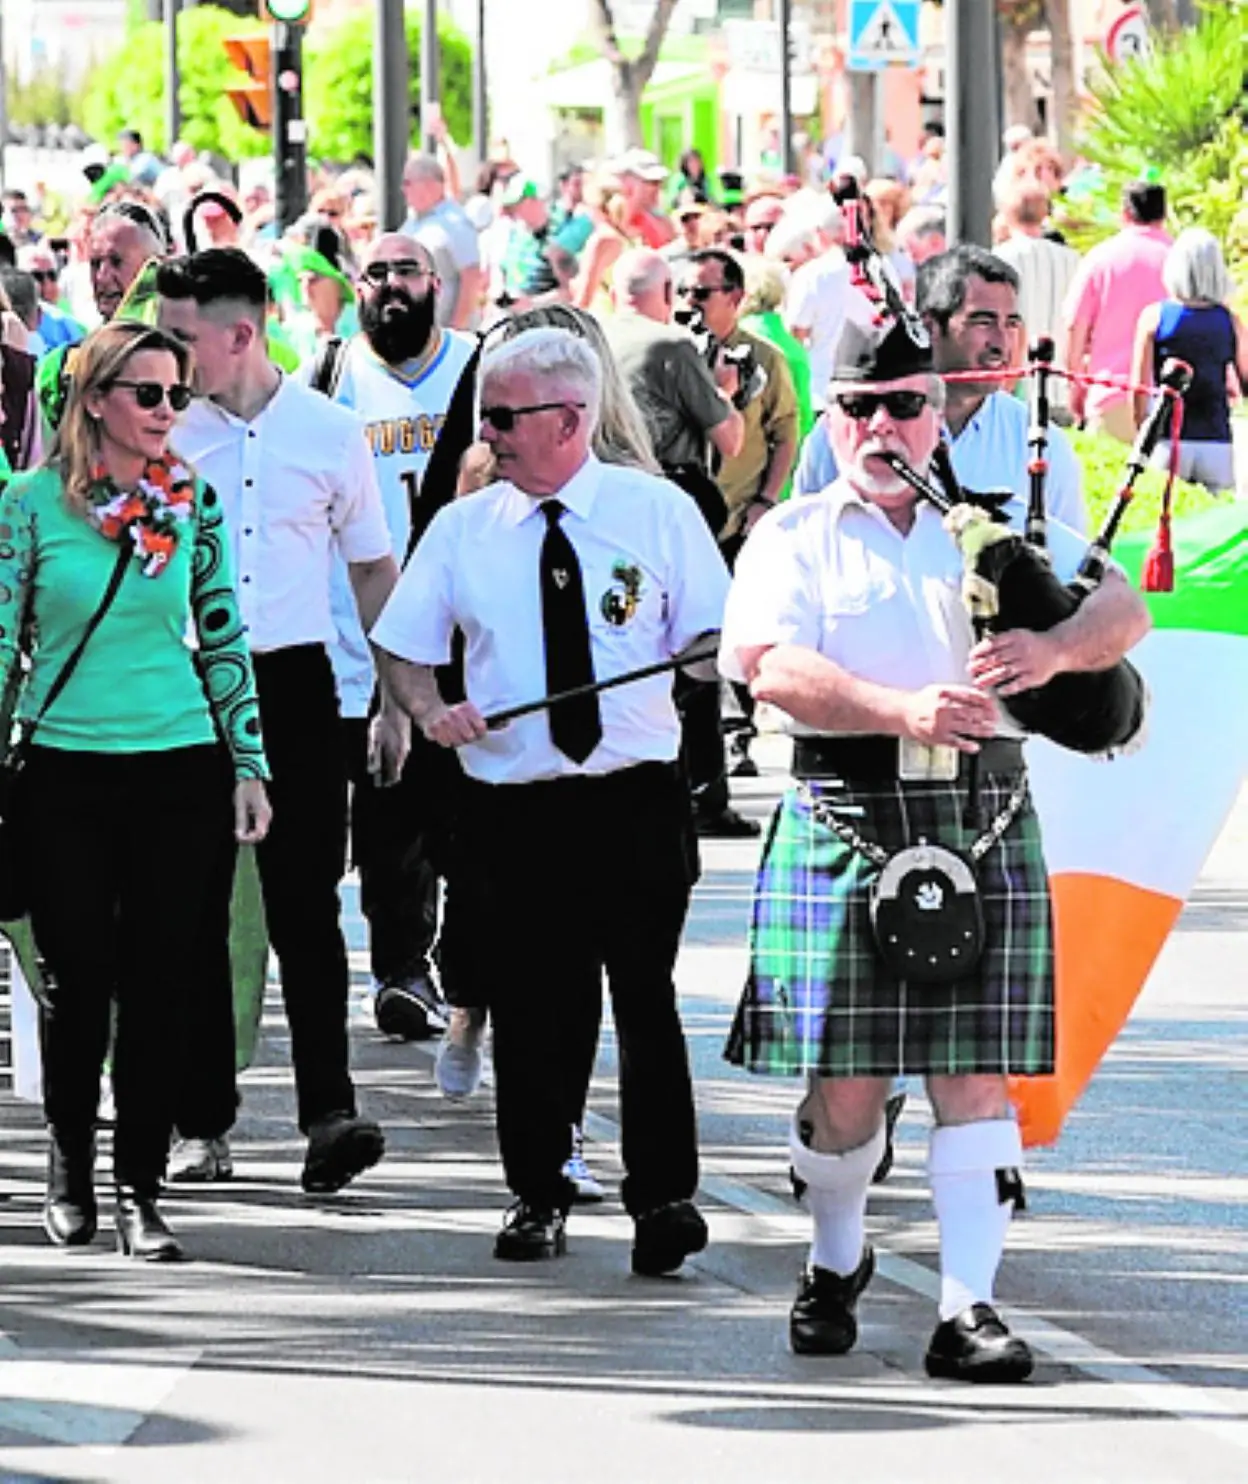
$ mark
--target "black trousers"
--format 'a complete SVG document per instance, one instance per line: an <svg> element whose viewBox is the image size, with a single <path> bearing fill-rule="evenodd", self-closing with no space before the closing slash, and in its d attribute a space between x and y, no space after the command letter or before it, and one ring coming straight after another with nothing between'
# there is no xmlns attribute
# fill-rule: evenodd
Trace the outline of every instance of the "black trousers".
<svg viewBox="0 0 1248 1484"><path fill-rule="evenodd" d="M676 766L644 764L608 776L496 787L465 781L462 820L465 870L471 869L476 935L491 956L489 1006L493 1017L497 1128L506 1179L515 1195L540 1205L566 1208L570 1195L560 1169L569 1152L569 1124L580 1112L594 1059L605 969L619 1043L624 1205L634 1215L694 1193L698 1176L695 1117L685 1041L676 1002L673 970L698 860L687 789Z"/></svg>
<svg viewBox="0 0 1248 1484"><path fill-rule="evenodd" d="M32 927L52 977L52 1009L43 1017L44 1102L48 1122L62 1147L81 1150L92 1136L114 1005L116 1009L113 1067L116 1124L114 1166L118 1182L153 1192L164 1176L180 1069L193 1007L204 999L229 1001L229 900L234 861L232 770L223 749L207 746L113 756L34 747L22 780L22 806L28 820Z"/></svg>
<svg viewBox="0 0 1248 1484"><path fill-rule="evenodd" d="M336 693L329 660L323 646L307 644L253 656L265 747L272 775L268 790L274 816L268 836L256 851L269 940L278 961L291 1045L300 1129L306 1133L311 1122L334 1112L355 1113L355 1095L348 1068L348 959L340 922L339 884L345 871L348 787ZM192 1067L178 1098L177 1127L184 1137L214 1137L225 1133L233 1122L236 1106L232 997L226 995L193 1007Z"/></svg>

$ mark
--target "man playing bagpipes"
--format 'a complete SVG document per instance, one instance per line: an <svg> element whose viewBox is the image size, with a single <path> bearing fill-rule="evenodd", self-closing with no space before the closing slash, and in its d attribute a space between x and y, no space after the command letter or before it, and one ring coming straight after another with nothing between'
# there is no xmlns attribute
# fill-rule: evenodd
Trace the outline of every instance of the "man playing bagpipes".
<svg viewBox="0 0 1248 1484"><path fill-rule="evenodd" d="M1113 570L1070 617L1041 633L1015 629L977 640L963 595L964 558L939 514L883 456L925 475L937 445L944 398L925 328L910 316L884 312L870 331L848 328L841 342L828 402L829 431L841 476L820 494L781 506L759 521L737 567L724 624L720 669L784 712L795 735L794 784L776 810L755 888L749 974L725 1055L756 1073L809 1078L789 1136L794 1171L807 1190L815 1236L789 1320L792 1347L803 1354L845 1354L857 1340L856 1305L875 1268L863 1225L868 1186L885 1147L884 1100L896 1075L923 1074L935 1116L928 1166L940 1237L940 1318L925 1356L929 1375L980 1381L1020 1381L1032 1371L1032 1355L994 1310L994 1281L1013 1208L1022 1201L1021 1139L1007 1099L1007 1077L1048 1073L1054 1058L1054 967L1047 876L1036 817L1028 795L1022 735L1000 702L1064 673L1112 666L1147 631L1147 610ZM1073 577L1085 545L1065 528L1051 523L1048 551L1058 578ZM1020 531L1025 508L1015 499L1005 510Z"/></svg>

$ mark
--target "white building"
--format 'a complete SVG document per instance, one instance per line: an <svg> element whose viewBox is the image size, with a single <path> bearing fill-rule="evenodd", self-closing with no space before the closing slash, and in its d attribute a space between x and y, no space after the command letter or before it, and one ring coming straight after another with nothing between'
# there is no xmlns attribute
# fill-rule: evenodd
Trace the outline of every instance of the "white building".
<svg viewBox="0 0 1248 1484"><path fill-rule="evenodd" d="M78 82L94 62L102 59L124 40L127 0L2 0L5 62L10 72L23 80L46 67L63 72L69 87Z"/></svg>

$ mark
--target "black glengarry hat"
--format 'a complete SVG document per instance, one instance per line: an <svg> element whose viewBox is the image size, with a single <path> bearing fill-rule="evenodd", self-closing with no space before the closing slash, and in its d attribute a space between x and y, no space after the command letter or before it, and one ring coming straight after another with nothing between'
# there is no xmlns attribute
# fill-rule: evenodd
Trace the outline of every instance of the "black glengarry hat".
<svg viewBox="0 0 1248 1484"><path fill-rule="evenodd" d="M844 328L838 345L832 379L837 382L883 383L932 372L933 364L931 338L924 324L914 315L888 316L880 324L865 328L851 321Z"/></svg>

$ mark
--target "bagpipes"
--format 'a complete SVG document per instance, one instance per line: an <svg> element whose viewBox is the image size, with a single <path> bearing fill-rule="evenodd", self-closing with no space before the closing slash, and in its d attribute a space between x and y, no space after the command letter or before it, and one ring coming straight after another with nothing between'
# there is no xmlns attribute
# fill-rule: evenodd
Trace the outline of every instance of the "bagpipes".
<svg viewBox="0 0 1248 1484"><path fill-rule="evenodd" d="M1139 432L1128 459L1125 477L1101 530L1090 545L1072 582L1064 584L1054 573L1048 560L1044 493L1049 422L1048 378L1067 374L1054 368L1052 341L1040 341L1027 369L1032 376L1028 511L1023 534L1011 531L994 511L994 498L961 490L945 443L939 443L931 461L938 483L918 472L896 453L879 456L917 492L940 510L964 560L963 597L978 636L1020 629L1044 633L1072 616L1105 577L1110 549L1138 479L1159 439L1170 430L1176 453L1183 395L1191 381L1191 368L1176 360L1165 363L1160 380L1162 396ZM1020 726L1073 751L1091 755L1112 753L1130 745L1142 733L1147 706L1147 688L1135 667L1123 658L1107 670L1060 673L1044 685L1012 696L1002 704ZM845 249L857 284L885 315L911 316L872 241L855 186L837 196L848 218ZM1169 590L1173 584L1173 560L1169 544L1169 496L1174 458L1157 543L1145 571L1145 590ZM1002 381L1016 379L1016 369L997 374ZM973 380L989 379L981 372L974 372Z"/></svg>

